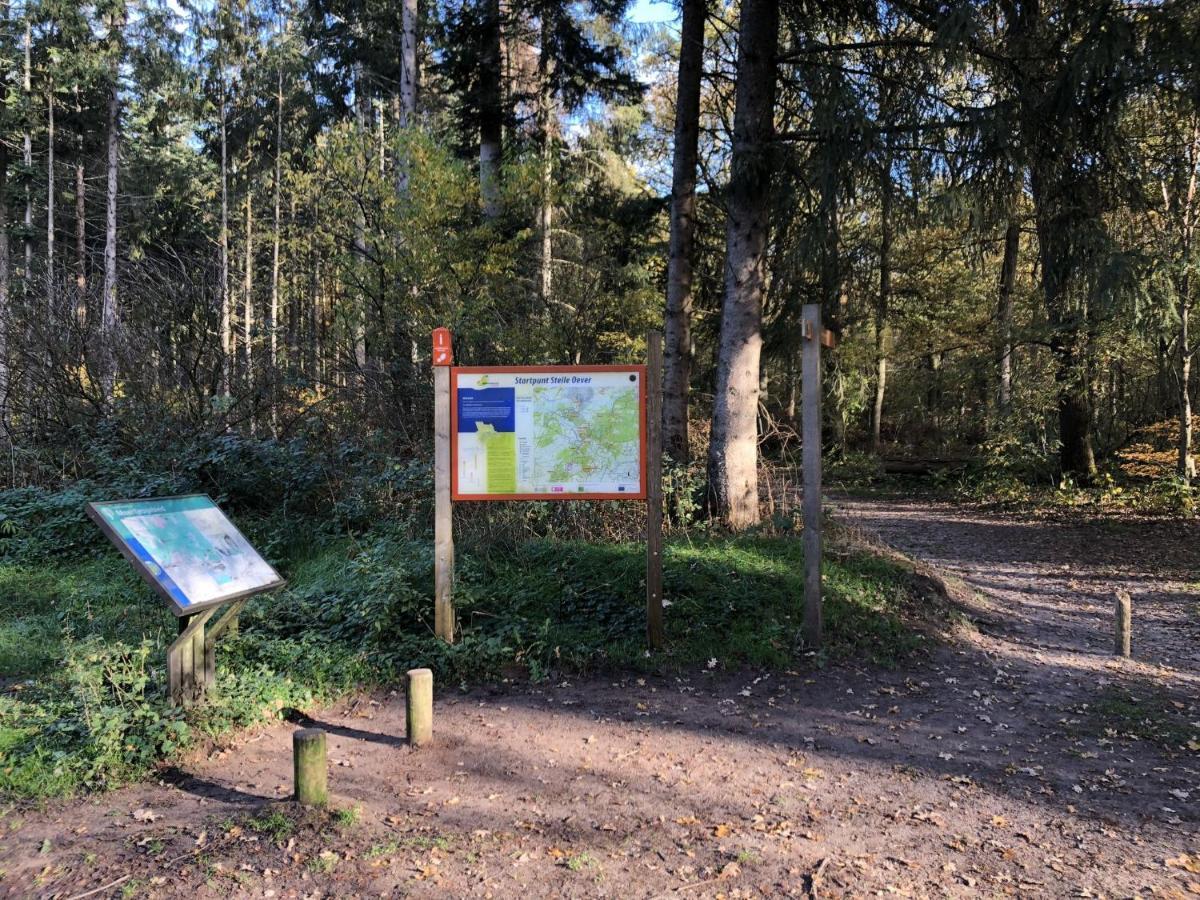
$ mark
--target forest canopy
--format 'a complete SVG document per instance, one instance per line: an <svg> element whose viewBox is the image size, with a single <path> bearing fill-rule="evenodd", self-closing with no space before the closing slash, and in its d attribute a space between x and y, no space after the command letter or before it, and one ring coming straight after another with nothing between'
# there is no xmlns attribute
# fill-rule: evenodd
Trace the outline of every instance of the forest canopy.
<svg viewBox="0 0 1200 900"><path fill-rule="evenodd" d="M214 0L26 1L0 10L0 392L10 486L51 485L116 469L178 468L183 451L240 438L335 453L348 442L381 447L388 458L427 458L431 419L429 332L451 327L462 363L623 363L643 359L647 329L666 331L664 434L668 454L714 515L736 526L759 520L759 460L786 457L796 445L801 306L816 302L841 341L824 366L826 448L837 458L959 458L1042 482L1091 484L1141 441L1154 444L1146 472L1186 489L1195 472L1191 405L1200 377L1193 362L1200 135L1200 9L1192 2L1004 0L833 2L684 0L662 24L636 24L626 0Z"/></svg>

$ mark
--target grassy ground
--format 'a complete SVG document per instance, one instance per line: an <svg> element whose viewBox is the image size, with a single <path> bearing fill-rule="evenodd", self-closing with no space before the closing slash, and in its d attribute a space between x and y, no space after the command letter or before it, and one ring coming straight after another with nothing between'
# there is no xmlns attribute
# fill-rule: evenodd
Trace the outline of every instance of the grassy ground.
<svg viewBox="0 0 1200 900"><path fill-rule="evenodd" d="M826 646L819 659L800 646L802 552L798 538L773 536L677 538L665 550L668 648L652 656L644 650L643 546L544 540L474 551L460 548L456 591L463 639L449 648L432 637L431 545L383 528L365 536L292 540L275 561L290 580L285 592L253 601L243 615L240 634L223 643L218 655L219 697L186 717L162 702L165 647L177 631L175 620L115 552L98 543L88 553L33 563L26 552L0 559L0 772L0 791L12 798L60 796L136 778L202 739L275 716L285 707L303 708L373 683L387 683L412 666L433 666L442 685L617 668L653 669L687 665L788 667L847 657L889 664L921 643L905 621L913 592L906 572L863 551L838 554L826 564Z"/></svg>

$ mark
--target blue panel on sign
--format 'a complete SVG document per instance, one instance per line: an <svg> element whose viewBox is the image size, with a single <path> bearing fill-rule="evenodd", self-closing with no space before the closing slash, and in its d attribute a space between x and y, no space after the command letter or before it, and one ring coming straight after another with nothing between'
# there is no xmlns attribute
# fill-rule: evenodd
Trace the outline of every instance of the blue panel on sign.
<svg viewBox="0 0 1200 900"><path fill-rule="evenodd" d="M507 387L477 389L461 388L457 391L457 432L462 433L476 433L478 424L488 424L497 432L515 432L515 388Z"/></svg>

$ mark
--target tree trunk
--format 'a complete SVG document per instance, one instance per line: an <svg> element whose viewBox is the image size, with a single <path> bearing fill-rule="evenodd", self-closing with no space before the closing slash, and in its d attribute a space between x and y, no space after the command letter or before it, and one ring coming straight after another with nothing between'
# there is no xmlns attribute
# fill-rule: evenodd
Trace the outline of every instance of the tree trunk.
<svg viewBox="0 0 1200 900"><path fill-rule="evenodd" d="M87 292L88 288L86 265L86 177L84 157L84 127L82 123L82 106L79 88L77 84L74 89L76 114L80 117L80 126L76 138L75 182L75 241L76 271L75 275L76 293L76 321L82 329L87 323Z"/></svg>
<svg viewBox="0 0 1200 900"><path fill-rule="evenodd" d="M248 186L245 201L245 221L243 303L243 345L242 349L245 381L248 388L252 388L254 381L252 343L254 320L253 293L253 262L254 258L253 241L253 220L252 189Z"/></svg>
<svg viewBox="0 0 1200 900"><path fill-rule="evenodd" d="M553 200L554 104L552 73L551 47L544 12L541 27L541 44L538 62L539 87L538 112L541 160L541 190L539 216L540 251L539 266L539 293L544 309L553 302L553 242L552 237L554 211Z"/></svg>
<svg viewBox="0 0 1200 900"><path fill-rule="evenodd" d="M54 269L55 255L55 110L53 80L47 88L47 196L46 204L47 214L46 234L47 240L45 273L46 277L46 297L48 314L52 315L55 308L54 296L55 290Z"/></svg>
<svg viewBox="0 0 1200 900"><path fill-rule="evenodd" d="M480 173L480 190L484 216L489 219L497 217L501 210L501 176L503 116L501 90L501 29L499 0L480 0L481 39L482 43L479 61L478 96L480 139L479 157Z"/></svg>
<svg viewBox="0 0 1200 900"><path fill-rule="evenodd" d="M1179 452L1179 475L1189 483L1196 475L1195 461L1192 452L1192 443L1193 439L1191 417L1190 379L1192 354L1189 344L1190 337L1189 332L1190 303L1185 295L1180 303L1179 349L1180 381L1179 389L1180 421Z"/></svg>
<svg viewBox="0 0 1200 900"><path fill-rule="evenodd" d="M283 84L282 69L277 70L277 111L274 179L271 286L266 326L268 337L268 375L271 381L271 397L270 410L273 433L276 426L275 382L278 364L278 323L280 303L280 255L282 220L281 215L281 182L283 96Z"/></svg>
<svg viewBox="0 0 1200 900"><path fill-rule="evenodd" d="M33 109L31 71L32 28L30 17L26 11L24 39L24 63L23 86L25 98L25 126L23 138L24 185L25 207L23 243L24 247L23 296L27 301L32 284L33 234L33 203L31 178L32 168L32 113Z"/></svg>
<svg viewBox="0 0 1200 900"><path fill-rule="evenodd" d="M1007 420L1011 413L1012 401L1012 368L1013 346L1012 324L1013 310L1013 290L1018 260L1020 227L1014 211L1005 231L1002 263L999 281L998 324L999 335L998 372L998 391L997 398L1000 421Z"/></svg>
<svg viewBox="0 0 1200 900"><path fill-rule="evenodd" d="M1190 334L1191 292L1191 262L1193 241L1197 215L1197 170L1200 165L1200 122L1194 121L1188 155L1189 172L1188 185L1182 205L1181 275L1179 289L1179 332L1177 337L1179 365L1179 404L1180 430L1178 448L1178 468L1180 477L1189 484L1196 474L1195 460L1192 454L1191 366L1193 353Z"/></svg>
<svg viewBox="0 0 1200 900"><path fill-rule="evenodd" d="M1072 245L1077 229L1074 217L1080 212L1066 193L1072 189L1057 179L1055 172L1056 161L1039 158L1031 168L1031 182L1036 213L1043 298L1051 331L1050 348L1055 361L1055 379L1058 395L1060 467L1063 474L1074 476L1083 484L1091 483L1096 473L1092 431L1093 422L1088 393L1088 348L1084 343L1079 325L1086 320L1086 311L1080 307L1081 300L1070 295L1074 254Z"/></svg>
<svg viewBox="0 0 1200 900"><path fill-rule="evenodd" d="M892 215L893 201L892 160L890 152L885 155L881 181L881 225L879 293L875 309L875 349L876 373L874 403L872 409L872 453L879 454L881 447L882 416L884 407L888 364L887 346L891 288L892 262Z"/></svg>
<svg viewBox="0 0 1200 900"><path fill-rule="evenodd" d="M417 29L418 15L417 0L401 0L401 64L397 126L402 131L415 125L417 78ZM396 168L396 187L398 195L406 196L409 188L410 170L410 160L398 158Z"/></svg>
<svg viewBox="0 0 1200 900"><path fill-rule="evenodd" d="M731 173L728 191L725 277L708 470L710 510L733 527L742 528L758 522L757 424L762 312L770 188L779 9L778 0L744 0L741 11Z"/></svg>
<svg viewBox="0 0 1200 900"><path fill-rule="evenodd" d="M0 424L7 428L9 417L10 368L8 355L10 326L12 318L10 304L10 258L8 188L9 151L7 143L0 141ZM0 104L5 94L4 77L0 74ZM6 3L3 20L7 24L8 10Z"/></svg>
<svg viewBox="0 0 1200 900"><path fill-rule="evenodd" d="M108 102L107 125L106 235L104 253L104 274L101 316L101 338L102 344L101 385L104 401L111 402L115 386L116 372L116 344L119 339L120 319L118 303L117 254L117 200L120 130L120 53L114 55ZM122 2L113 14L110 27L113 41L119 46L122 38L125 10Z"/></svg>
<svg viewBox="0 0 1200 900"><path fill-rule="evenodd" d="M357 377L365 382L368 365L366 322L367 317L368 293L366 289L367 279L364 272L368 258L365 211L360 202L356 207L353 244L354 248L354 267L357 274L355 280L360 295L353 311L352 334L352 348ZM362 65L358 64L355 74L355 110L358 145L363 154L363 166L369 165L370 147L370 134L368 121L366 85Z"/></svg>
<svg viewBox="0 0 1200 900"><path fill-rule="evenodd" d="M227 136L228 109L223 50L219 58L220 120L220 183L221 201L219 243L220 249L220 343L221 355L220 392L222 396L228 398L231 392L232 341L231 302L229 281L230 263L229 239L228 141Z"/></svg>
<svg viewBox="0 0 1200 900"><path fill-rule="evenodd" d="M683 0L673 155L672 187L666 305L664 321L663 446L667 456L677 464L686 465L689 458L689 423L688 416L691 358L691 328L693 267L699 118L703 61L706 0Z"/></svg>

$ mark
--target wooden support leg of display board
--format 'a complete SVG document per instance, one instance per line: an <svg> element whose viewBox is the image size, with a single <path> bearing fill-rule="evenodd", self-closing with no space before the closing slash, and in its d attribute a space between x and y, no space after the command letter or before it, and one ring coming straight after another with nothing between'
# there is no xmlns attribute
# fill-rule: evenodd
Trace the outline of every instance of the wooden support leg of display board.
<svg viewBox="0 0 1200 900"><path fill-rule="evenodd" d="M225 633L232 634L237 634L239 614L248 602L249 597L232 603L219 621L211 628L207 629L204 641L204 692L207 693L215 688L216 681L215 658L215 649L217 640Z"/></svg>
<svg viewBox="0 0 1200 900"><path fill-rule="evenodd" d="M649 646L654 649L660 648L664 640L664 625L662 583L663 562L662 513L662 378L663 363L662 334L652 330L647 336L647 399L646 408L647 424L646 497L647 520L646 529L647 551L646 572L647 638Z"/></svg>
<svg viewBox="0 0 1200 900"><path fill-rule="evenodd" d="M168 681L170 701L176 705L190 705L203 694L205 682L205 645L204 626L216 611L215 607L197 614L179 618L180 634L167 650Z"/></svg>
<svg viewBox="0 0 1200 900"><path fill-rule="evenodd" d="M451 369L447 366L434 366L435 514L435 634L447 643L454 643L455 621L453 602L454 550L452 531L451 470Z"/></svg>
<svg viewBox="0 0 1200 900"><path fill-rule="evenodd" d="M822 475L821 402L822 398L820 350L823 338L819 304L805 304L803 308L804 336L802 340L802 396L803 542L805 574L803 636L808 649L819 649L822 641L822 583L821 579L822 535Z"/></svg>

